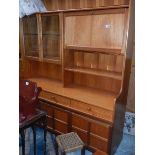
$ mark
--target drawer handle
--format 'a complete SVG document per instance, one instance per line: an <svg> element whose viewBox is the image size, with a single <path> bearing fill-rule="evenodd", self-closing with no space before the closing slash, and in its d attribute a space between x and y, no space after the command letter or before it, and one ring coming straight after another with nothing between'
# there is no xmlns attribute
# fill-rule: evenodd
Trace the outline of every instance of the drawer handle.
<svg viewBox="0 0 155 155"><path fill-rule="evenodd" d="M86 109L89 111L91 111L91 108L89 107Z"/></svg>
<svg viewBox="0 0 155 155"><path fill-rule="evenodd" d="M55 96L51 96L50 99L55 101L56 103L57 101Z"/></svg>

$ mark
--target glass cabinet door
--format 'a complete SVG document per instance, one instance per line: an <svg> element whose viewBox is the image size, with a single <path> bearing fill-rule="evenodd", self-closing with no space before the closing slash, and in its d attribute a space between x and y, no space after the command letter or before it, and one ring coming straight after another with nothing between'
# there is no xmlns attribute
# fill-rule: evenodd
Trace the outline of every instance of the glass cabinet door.
<svg viewBox="0 0 155 155"><path fill-rule="evenodd" d="M46 15L42 15L42 32L43 48L43 59L49 59L56 60L60 60L60 40L59 23L59 15L53 15L50 14Z"/></svg>
<svg viewBox="0 0 155 155"><path fill-rule="evenodd" d="M24 17L23 20L23 26L24 40L25 52L25 56L38 57L39 57L39 51L38 36L37 19L36 15L30 15L32 16Z"/></svg>

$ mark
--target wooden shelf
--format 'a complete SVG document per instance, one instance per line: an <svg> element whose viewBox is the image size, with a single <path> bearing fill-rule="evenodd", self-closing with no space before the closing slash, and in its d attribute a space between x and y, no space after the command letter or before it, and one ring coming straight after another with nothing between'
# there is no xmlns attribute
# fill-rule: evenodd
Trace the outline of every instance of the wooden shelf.
<svg viewBox="0 0 155 155"><path fill-rule="evenodd" d="M99 53L109 54L118 55L124 55L124 53L121 53L121 49L117 49L107 48L98 48L83 46L76 46L72 45L68 45L64 47L66 48L65 49L73 50L80 51L86 51L92 53L96 52Z"/></svg>
<svg viewBox="0 0 155 155"><path fill-rule="evenodd" d="M107 77L119 80L122 80L122 74L120 73L110 71L106 71L93 69L86 68L76 67L69 67L64 69L67 71L74 72L76 72L86 74L92 75L99 76Z"/></svg>
<svg viewBox="0 0 155 155"><path fill-rule="evenodd" d="M57 64L61 64L61 62L60 57L54 57L50 58L47 56L48 57L43 57L43 61L46 62Z"/></svg>
<svg viewBox="0 0 155 155"><path fill-rule="evenodd" d="M83 102L100 107L104 108L105 109L110 111L114 111L114 107L116 96L117 98L117 94L105 91L103 91L96 89L85 87L77 85L71 85L67 87L64 88L62 85L61 81L49 79L47 78L33 78L29 79L37 83L38 86L42 87L42 89L48 92L51 92L62 96L76 100Z"/></svg>

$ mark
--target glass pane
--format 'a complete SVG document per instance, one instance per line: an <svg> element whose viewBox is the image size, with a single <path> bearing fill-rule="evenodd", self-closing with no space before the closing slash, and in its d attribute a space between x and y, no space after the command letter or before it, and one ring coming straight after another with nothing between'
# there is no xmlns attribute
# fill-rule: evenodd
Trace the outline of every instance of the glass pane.
<svg viewBox="0 0 155 155"><path fill-rule="evenodd" d="M59 16L57 15L49 15L51 16L47 15L49 16L42 16L42 28L43 44L43 56L44 58L53 59L59 59L60 54L59 53L60 50L59 49L60 38L59 27Z"/></svg>
<svg viewBox="0 0 155 155"><path fill-rule="evenodd" d="M25 52L26 56L40 57L39 56L39 50L38 39L37 24L37 19L35 15L33 15L29 17L25 17L23 20L23 24L24 38L25 48Z"/></svg>
<svg viewBox="0 0 155 155"><path fill-rule="evenodd" d="M39 52L38 39L38 35L26 35L24 36L25 46L26 56L40 57L39 56Z"/></svg>

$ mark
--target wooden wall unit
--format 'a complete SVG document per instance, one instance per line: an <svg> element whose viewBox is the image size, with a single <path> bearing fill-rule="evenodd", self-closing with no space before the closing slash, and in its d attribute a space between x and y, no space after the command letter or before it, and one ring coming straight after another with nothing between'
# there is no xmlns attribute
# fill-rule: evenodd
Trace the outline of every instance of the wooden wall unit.
<svg viewBox="0 0 155 155"><path fill-rule="evenodd" d="M24 17L23 22L23 35L24 44L22 47L24 52L24 56L22 62L22 71L20 77L29 79L37 83L43 90L40 95L40 109L47 111L48 117L48 128L59 134L74 131L79 135L89 148L95 150L99 149L110 154L114 154L121 140L124 120L125 104L126 103L118 102L118 98L124 91L123 87L124 77L128 74L126 68L127 61L126 58L126 44L128 40L128 32L129 18L128 14L129 6L129 0L112 0L108 1L96 0L92 1L86 0L79 0L75 1L69 0L60 1L44 0L45 5L49 11L49 12L35 14L29 17ZM38 53L37 58L31 53L37 49ZM31 17L34 17L35 21L31 22ZM28 35L31 39L25 39ZM33 28L30 24L34 23Z"/></svg>

